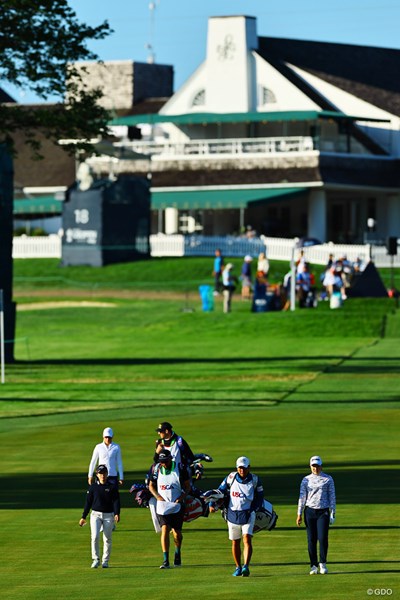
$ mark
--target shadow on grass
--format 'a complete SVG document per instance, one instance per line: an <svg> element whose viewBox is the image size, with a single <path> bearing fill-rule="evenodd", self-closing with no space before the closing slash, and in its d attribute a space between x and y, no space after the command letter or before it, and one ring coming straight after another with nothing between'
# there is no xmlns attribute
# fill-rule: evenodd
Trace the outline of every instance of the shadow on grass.
<svg viewBox="0 0 400 600"><path fill-rule="evenodd" d="M371 564L375 565L384 564L391 564L396 565L400 564L400 561L394 560L373 560L369 561L365 560L360 560L358 561L353 560L349 561L329 561L329 566L338 565L346 565ZM294 562L293 561L287 562L276 562L272 561L273 562L263 563L252 562L253 566L280 566L305 565L304 561Z"/></svg>
<svg viewBox="0 0 400 600"><path fill-rule="evenodd" d="M181 357L147 358L142 357L132 358L90 358L74 359L70 358L56 359L44 359L24 361L19 360L14 363L16 365L48 365L65 366L63 365L80 366L90 365L109 366L168 365L175 364L212 364L243 363L247 364L252 363L284 362L291 361L302 363L311 363L315 361L321 362L334 360L338 361L349 360L350 356L330 355L320 355L304 357L296 355L289 356L280 356L268 357L264 356L256 357Z"/></svg>
<svg viewBox="0 0 400 600"><path fill-rule="evenodd" d="M164 367L172 366L181 367L187 365L205 365L222 366L233 365L238 372L241 368L247 370L253 365L256 370L263 366L267 368L270 365L282 372L286 371L293 375L305 371L323 372L328 375L350 375L355 374L359 376L366 375L397 375L400 371L400 357L385 356L360 358L356 355L333 355L302 356L296 355L272 356L238 357L160 357L110 358L79 358L45 359L23 361L19 360L13 364L17 367L31 368L47 366L74 367ZM393 400L399 399L396 395Z"/></svg>
<svg viewBox="0 0 400 600"><path fill-rule="evenodd" d="M87 487L85 474L37 474L28 473L24 474L6 475L0 478L2 493L0 499L0 509L31 509L70 508L83 509ZM379 504L397 504L399 495L399 483L393 476L397 471L389 467L399 464L393 460L345 464L333 463L327 471L334 476L338 504L375 504L379 500ZM255 470L262 478L266 496L274 505L279 515L279 505L291 505L295 508L297 503L300 483L307 471L302 464L288 467L260 467ZM126 484L121 490L121 502L123 508L137 508L133 498L129 491L132 482L143 482L143 471L126 473ZM199 482L198 487L203 490L216 488L232 469L215 469L208 467L207 472L207 479ZM373 529L386 527L373 524Z"/></svg>
<svg viewBox="0 0 400 600"><path fill-rule="evenodd" d="M381 372L381 369L390 369L400 364L400 356L395 357L391 356L360 357L356 354L352 356L335 354L329 355L317 355L302 356L298 354L291 355L238 357L227 356L223 357L162 357L102 358L71 358L24 360L16 360L13 365L50 365L73 365L77 366L81 365L120 366L190 364L196 363L201 364L226 364L228 360L231 363L250 363L296 362L300 363L332 361L345 361L338 365L327 365L327 371L345 372L354 362L356 371L364 368L371 372ZM380 364L387 362L387 366Z"/></svg>

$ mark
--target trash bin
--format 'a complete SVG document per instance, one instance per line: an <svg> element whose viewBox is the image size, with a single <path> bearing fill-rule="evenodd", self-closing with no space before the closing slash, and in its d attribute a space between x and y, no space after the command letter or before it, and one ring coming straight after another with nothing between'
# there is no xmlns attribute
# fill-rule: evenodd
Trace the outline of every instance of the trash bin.
<svg viewBox="0 0 400 600"><path fill-rule="evenodd" d="M214 299L212 287L208 285L202 285L200 286L199 287L199 291L202 303L202 310L205 312L213 311L214 307Z"/></svg>
<svg viewBox="0 0 400 600"><path fill-rule="evenodd" d="M267 291L267 286L264 284L256 284L253 297L252 312L266 312L275 311L280 309L280 299L275 293L271 291Z"/></svg>
<svg viewBox="0 0 400 600"><path fill-rule="evenodd" d="M339 292L335 292L331 295L330 302L330 308L332 309L336 309L341 307L342 305L342 300L341 293Z"/></svg>

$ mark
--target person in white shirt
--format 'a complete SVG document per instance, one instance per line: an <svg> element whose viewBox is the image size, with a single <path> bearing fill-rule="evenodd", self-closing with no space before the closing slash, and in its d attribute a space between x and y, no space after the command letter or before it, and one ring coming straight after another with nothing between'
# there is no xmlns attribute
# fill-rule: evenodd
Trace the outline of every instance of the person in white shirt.
<svg viewBox="0 0 400 600"><path fill-rule="evenodd" d="M224 268L222 273L223 293L223 312L227 313L231 312L231 305L233 294L236 288L237 278L232 274L232 270L235 266L231 263L228 263Z"/></svg>
<svg viewBox="0 0 400 600"><path fill-rule="evenodd" d="M336 508L336 499L334 482L332 477L322 471L322 461L320 456L312 456L310 462L311 474L303 478L300 487L300 491L296 523L299 528L301 526L303 510L305 523L307 529L308 545L308 551L310 559L310 575L314 575L318 573L318 565L317 542L319 542L320 561L319 562L319 571L322 575L328 573L327 565L328 541L329 526L333 524L335 520Z"/></svg>
<svg viewBox="0 0 400 600"><path fill-rule="evenodd" d="M257 268L257 278L260 279L265 279L267 278L270 266L269 267L269 262L264 252L261 252L258 257Z"/></svg>
<svg viewBox="0 0 400 600"><path fill-rule="evenodd" d="M123 486L124 477L122 459L121 449L119 445L113 442L114 434L112 428L106 427L103 432L103 442L95 446L90 463L88 471L88 482L90 486L93 482L93 474L97 465L102 464L106 465L108 472L108 481Z"/></svg>

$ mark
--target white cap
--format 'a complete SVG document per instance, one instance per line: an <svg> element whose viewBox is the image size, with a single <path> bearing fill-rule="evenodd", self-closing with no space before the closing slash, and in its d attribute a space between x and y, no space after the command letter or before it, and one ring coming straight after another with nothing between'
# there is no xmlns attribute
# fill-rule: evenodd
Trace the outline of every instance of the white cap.
<svg viewBox="0 0 400 600"><path fill-rule="evenodd" d="M322 464L322 460L320 456L312 456L310 459L310 466L315 465L321 466Z"/></svg>
<svg viewBox="0 0 400 600"><path fill-rule="evenodd" d="M242 456L238 458L236 462L236 468L242 467L247 468L250 466L250 461L247 457L243 456Z"/></svg>
<svg viewBox="0 0 400 600"><path fill-rule="evenodd" d="M249 262L250 262L254 259L249 255L247 255L244 257L244 261Z"/></svg>
<svg viewBox="0 0 400 600"><path fill-rule="evenodd" d="M113 438L114 436L112 428L108 427L106 427L103 431L103 438L105 437L109 437Z"/></svg>

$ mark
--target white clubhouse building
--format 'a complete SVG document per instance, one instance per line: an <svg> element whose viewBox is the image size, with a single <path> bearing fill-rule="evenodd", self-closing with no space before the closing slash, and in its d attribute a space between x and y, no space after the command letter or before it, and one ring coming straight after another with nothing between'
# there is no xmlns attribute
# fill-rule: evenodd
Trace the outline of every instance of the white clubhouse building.
<svg viewBox="0 0 400 600"><path fill-rule="evenodd" d="M132 174L151 177L152 232L176 233L181 232L221 235L238 233L249 225L260 234L285 237L307 236L338 243L359 243L365 240L368 220L371 234L378 239L400 235L400 91L398 81L400 50L264 37L258 37L254 16L210 17L205 60L184 84L154 113L146 102L139 102L112 122L114 134L112 158L108 155L87 159L91 169L96 177Z"/></svg>

